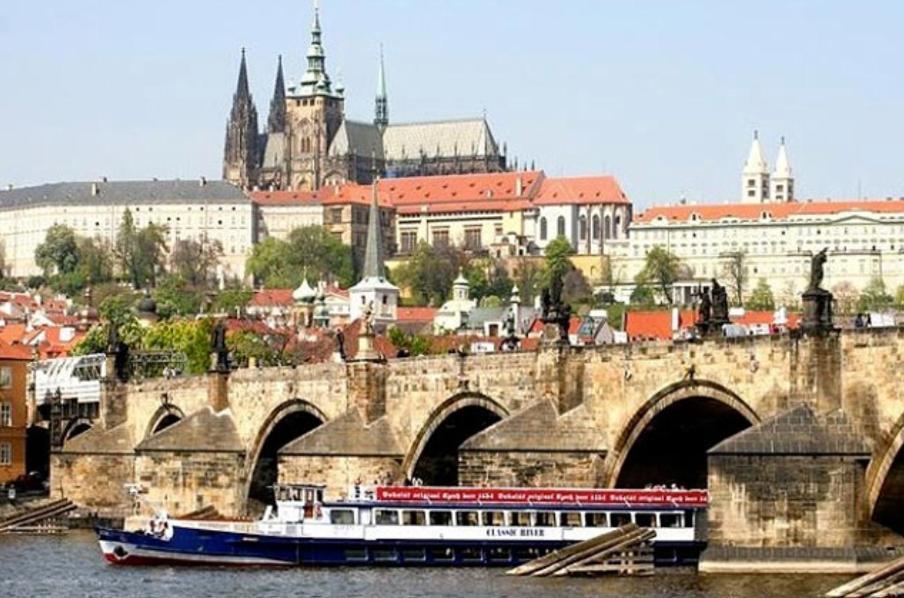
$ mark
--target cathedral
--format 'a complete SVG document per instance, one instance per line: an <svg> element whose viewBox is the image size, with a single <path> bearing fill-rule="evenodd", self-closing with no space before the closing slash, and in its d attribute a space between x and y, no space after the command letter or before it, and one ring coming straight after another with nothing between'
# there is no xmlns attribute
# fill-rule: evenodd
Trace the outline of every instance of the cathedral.
<svg viewBox="0 0 904 598"><path fill-rule="evenodd" d="M249 88L247 68L243 49L236 91L227 125L223 170L223 178L243 188L298 190L311 191L345 182L370 183L375 175L394 177L506 171L506 149L498 145L485 118L394 124L390 122L383 60L381 52L373 122L347 120L344 111L344 87L328 77L318 10L315 6L305 73L297 83L286 86L280 57L265 132L259 130L257 112Z"/></svg>

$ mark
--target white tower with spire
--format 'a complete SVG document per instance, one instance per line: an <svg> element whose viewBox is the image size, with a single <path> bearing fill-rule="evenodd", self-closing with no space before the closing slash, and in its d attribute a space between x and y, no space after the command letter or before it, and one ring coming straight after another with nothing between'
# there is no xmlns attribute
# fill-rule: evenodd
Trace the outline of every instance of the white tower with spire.
<svg viewBox="0 0 904 598"><path fill-rule="evenodd" d="M753 140L750 151L742 172L742 203L765 203L769 201L770 186L769 181L770 176L768 167L761 144L758 138L758 132L754 131Z"/></svg>
<svg viewBox="0 0 904 598"><path fill-rule="evenodd" d="M355 285L349 289L350 309L350 316L352 320L363 317L369 309L372 316L375 329L379 332L384 331L388 325L396 321L400 293L398 288L386 279L382 252L383 245L379 206L377 199L379 177L375 177L372 185L373 193L368 222L367 241L362 279Z"/></svg>
<svg viewBox="0 0 904 598"><path fill-rule="evenodd" d="M775 169L770 179L770 192L772 201L777 203L790 202L794 200L794 179L788 156L784 137L782 137L776 161Z"/></svg>

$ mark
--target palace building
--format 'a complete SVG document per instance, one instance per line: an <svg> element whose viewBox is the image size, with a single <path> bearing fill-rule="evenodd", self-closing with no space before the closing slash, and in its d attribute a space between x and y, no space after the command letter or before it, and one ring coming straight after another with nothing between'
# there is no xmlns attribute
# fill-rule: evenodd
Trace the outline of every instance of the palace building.
<svg viewBox="0 0 904 598"><path fill-rule="evenodd" d="M246 189L316 191L323 187L347 182L369 184L376 174L387 177L496 172L507 170L505 148L498 146L485 117L409 123L391 123L383 57L381 52L373 119L368 122L347 119L345 113L345 89L341 83L332 81L327 72L319 12L315 7L310 43L306 56L307 68L297 83L286 85L281 56L278 63L275 85L265 129L259 130L258 114L249 89L248 73L243 49L236 89L226 131L223 171L224 179Z"/></svg>

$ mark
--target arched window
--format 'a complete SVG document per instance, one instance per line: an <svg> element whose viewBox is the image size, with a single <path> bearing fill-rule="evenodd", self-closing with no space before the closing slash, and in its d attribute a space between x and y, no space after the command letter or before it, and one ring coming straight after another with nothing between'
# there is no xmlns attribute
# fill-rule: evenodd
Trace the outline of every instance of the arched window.
<svg viewBox="0 0 904 598"><path fill-rule="evenodd" d="M611 229L611 217L607 214L604 219L604 238L609 240L612 236Z"/></svg>
<svg viewBox="0 0 904 598"><path fill-rule="evenodd" d="M613 234L613 238L618 238L619 234L619 231L621 227L621 215L617 214L615 217L614 223Z"/></svg>
<svg viewBox="0 0 904 598"><path fill-rule="evenodd" d="M547 222L545 217L540 217L540 240L547 240Z"/></svg>
<svg viewBox="0 0 904 598"><path fill-rule="evenodd" d="M592 238L595 240L599 240L600 236L600 220L599 215L594 215L592 219Z"/></svg>
<svg viewBox="0 0 904 598"><path fill-rule="evenodd" d="M587 239L587 221L586 216L582 215L579 219L579 233L581 241Z"/></svg>
<svg viewBox="0 0 904 598"><path fill-rule="evenodd" d="M557 220L557 236L565 236L565 232L566 228L565 223L565 216L559 216Z"/></svg>

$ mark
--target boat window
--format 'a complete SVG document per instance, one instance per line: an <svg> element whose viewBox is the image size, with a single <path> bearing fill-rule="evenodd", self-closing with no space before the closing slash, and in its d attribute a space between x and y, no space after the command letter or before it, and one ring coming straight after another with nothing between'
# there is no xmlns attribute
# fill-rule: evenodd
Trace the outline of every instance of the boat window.
<svg viewBox="0 0 904 598"><path fill-rule="evenodd" d="M367 555L366 550L363 546L359 548L346 548L344 552L346 560L357 561L363 561L367 559Z"/></svg>
<svg viewBox="0 0 904 598"><path fill-rule="evenodd" d="M510 525L518 527L526 527L531 525L530 521L531 519L531 512L521 511L515 512L510 512Z"/></svg>
<svg viewBox="0 0 904 598"><path fill-rule="evenodd" d="M423 561L426 559L425 548L405 548L402 552L403 560L407 562L418 561Z"/></svg>
<svg viewBox="0 0 904 598"><path fill-rule="evenodd" d="M635 522L638 526L643 527L655 527L655 514L651 513L635 513Z"/></svg>
<svg viewBox="0 0 904 598"><path fill-rule="evenodd" d="M426 515L424 511L416 510L402 510L402 525L426 525Z"/></svg>
<svg viewBox="0 0 904 598"><path fill-rule="evenodd" d="M502 511L482 511L482 524L485 526L505 526L505 513Z"/></svg>
<svg viewBox="0 0 904 598"><path fill-rule="evenodd" d="M518 561L527 561L535 559L542 555L541 550L537 548L531 547L515 547L515 559Z"/></svg>
<svg viewBox="0 0 904 598"><path fill-rule="evenodd" d="M685 515L684 526L687 527L694 527L695 523L695 511L685 511Z"/></svg>
<svg viewBox="0 0 904 598"><path fill-rule="evenodd" d="M479 525L478 518L478 513L475 511L457 511L456 514L456 525L461 526L475 526Z"/></svg>
<svg viewBox="0 0 904 598"><path fill-rule="evenodd" d="M454 552L452 548L448 547L432 547L428 549L429 551L429 557L432 562L441 562L454 560Z"/></svg>
<svg viewBox="0 0 904 598"><path fill-rule="evenodd" d="M608 514L604 512L587 512L585 515L585 525L588 527L609 527L608 518Z"/></svg>
<svg viewBox="0 0 904 598"><path fill-rule="evenodd" d="M631 514L623 512L617 512L611 514L611 527L619 527L631 523Z"/></svg>
<svg viewBox="0 0 904 598"><path fill-rule="evenodd" d="M394 510L387 510L379 509L375 511L375 516L374 520L376 525L398 525L399 523L398 511Z"/></svg>
<svg viewBox="0 0 904 598"><path fill-rule="evenodd" d="M488 560L498 562L503 561L508 562L511 558L511 553L509 548L505 547L495 547L487 549L487 554Z"/></svg>
<svg viewBox="0 0 904 598"><path fill-rule="evenodd" d="M374 560L379 561L395 561L397 557L395 549L391 548L372 548L371 550Z"/></svg>
<svg viewBox="0 0 904 598"><path fill-rule="evenodd" d="M463 547L458 549L460 557L462 561L481 561L481 552L480 548L468 547Z"/></svg>
<svg viewBox="0 0 904 598"><path fill-rule="evenodd" d="M683 518L681 513L662 513L660 516L660 527L667 528L678 528L683 527Z"/></svg>
<svg viewBox="0 0 904 598"><path fill-rule="evenodd" d="M429 514L430 525L445 526L452 525L452 511L431 511Z"/></svg>
<svg viewBox="0 0 904 598"><path fill-rule="evenodd" d="M330 518L330 523L341 525L353 525L355 522L354 511L350 509L331 509L329 514Z"/></svg>
<svg viewBox="0 0 904 598"><path fill-rule="evenodd" d="M565 527L581 527L581 512L569 511L571 512L564 512L560 513L560 526Z"/></svg>
<svg viewBox="0 0 904 598"><path fill-rule="evenodd" d="M538 527L550 527L555 526L556 516L556 512L544 511L540 511L535 513L535 520L534 525Z"/></svg>

